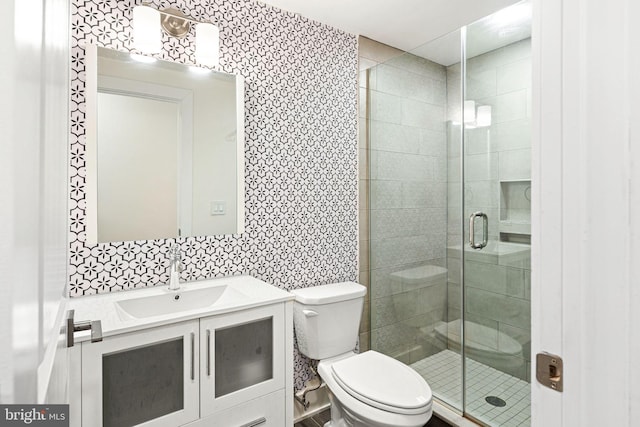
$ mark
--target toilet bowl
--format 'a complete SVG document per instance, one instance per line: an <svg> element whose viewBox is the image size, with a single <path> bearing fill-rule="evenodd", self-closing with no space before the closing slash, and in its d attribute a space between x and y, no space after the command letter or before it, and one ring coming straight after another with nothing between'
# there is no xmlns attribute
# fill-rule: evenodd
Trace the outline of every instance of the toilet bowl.
<svg viewBox="0 0 640 427"><path fill-rule="evenodd" d="M408 366L394 359L374 351L368 351L360 354L352 353L321 361L318 366L318 371L330 390L329 398L332 404L332 422L335 418L344 424L331 423L324 427L361 426L371 426L422 427L432 416L432 393L426 381Z"/></svg>
<svg viewBox="0 0 640 427"><path fill-rule="evenodd" d="M357 340L358 330L366 288L353 282L347 282L291 291L296 297L294 305L294 323L299 350L308 357L319 361L318 373L328 386L331 405L331 420L324 427L422 427L432 417L432 393L430 387L419 374L403 363L375 351L367 351L359 354L352 352Z"/></svg>

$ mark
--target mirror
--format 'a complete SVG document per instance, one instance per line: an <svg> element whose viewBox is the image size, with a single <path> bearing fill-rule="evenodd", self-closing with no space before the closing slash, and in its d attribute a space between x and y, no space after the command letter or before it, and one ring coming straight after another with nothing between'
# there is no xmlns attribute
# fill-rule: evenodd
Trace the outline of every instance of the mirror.
<svg viewBox="0 0 640 427"><path fill-rule="evenodd" d="M87 224L87 243L94 243L242 233L244 226L244 85L242 77L195 67L149 58L89 45L86 50L87 60L86 92Z"/></svg>

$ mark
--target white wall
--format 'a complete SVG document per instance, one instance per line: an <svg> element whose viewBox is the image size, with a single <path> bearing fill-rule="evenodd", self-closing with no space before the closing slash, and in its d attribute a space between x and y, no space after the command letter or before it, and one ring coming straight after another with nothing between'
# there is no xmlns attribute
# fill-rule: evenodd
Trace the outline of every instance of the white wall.
<svg viewBox="0 0 640 427"><path fill-rule="evenodd" d="M534 0L534 128L533 159L534 204L532 301L534 353L545 350L562 355L564 362L564 390L561 394L533 383L533 426L640 426L640 408L638 352L640 348L639 234L637 219L640 212L639 134L640 112L635 105L640 94L640 52L637 48L640 36L637 26L640 10L636 0Z"/></svg>
<svg viewBox="0 0 640 427"><path fill-rule="evenodd" d="M3 59L0 69L0 131L2 138L0 157L0 284L0 342L0 403L34 402L51 392L49 385L59 330L57 320L61 317L64 305L62 297L66 282L67 192L66 178L68 95L68 6L65 0L16 0L3 3L3 12L0 16L0 53Z"/></svg>

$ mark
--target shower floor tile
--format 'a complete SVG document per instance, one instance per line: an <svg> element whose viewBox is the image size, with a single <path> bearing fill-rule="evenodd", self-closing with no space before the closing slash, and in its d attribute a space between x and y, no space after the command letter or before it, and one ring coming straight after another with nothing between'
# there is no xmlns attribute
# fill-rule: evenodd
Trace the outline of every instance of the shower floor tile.
<svg viewBox="0 0 640 427"><path fill-rule="evenodd" d="M466 366L467 374L467 414L490 426L501 427L530 426L530 384L522 380L471 359L467 358ZM461 357L458 353L450 350L445 350L411 364L412 368L422 375L429 384L435 397L455 407L460 407L462 394ZM484 399L488 396L496 396L506 402L506 406L501 407L493 406Z"/></svg>

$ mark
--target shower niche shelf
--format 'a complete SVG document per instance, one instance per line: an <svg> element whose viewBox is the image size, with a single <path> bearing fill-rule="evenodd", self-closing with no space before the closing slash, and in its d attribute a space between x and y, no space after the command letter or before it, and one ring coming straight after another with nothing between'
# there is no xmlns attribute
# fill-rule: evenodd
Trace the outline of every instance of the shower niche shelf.
<svg viewBox="0 0 640 427"><path fill-rule="evenodd" d="M529 236L531 233L531 180L504 180L500 182L500 197L499 228L500 234L519 235L525 235Z"/></svg>

